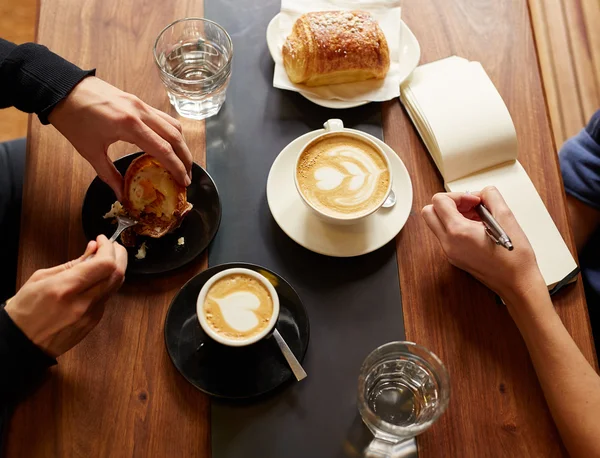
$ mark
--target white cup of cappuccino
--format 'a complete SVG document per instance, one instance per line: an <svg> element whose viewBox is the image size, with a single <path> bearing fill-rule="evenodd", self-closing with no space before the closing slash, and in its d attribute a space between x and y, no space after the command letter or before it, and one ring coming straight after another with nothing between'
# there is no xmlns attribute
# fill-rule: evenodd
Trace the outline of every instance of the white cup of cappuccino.
<svg viewBox="0 0 600 458"><path fill-rule="evenodd" d="M197 316L200 324L205 333L215 341L221 344L234 347L240 347L250 345L259 341L269 335L273 329L279 317L280 305L276 290L266 277L255 271L243 268L233 268L221 271L209 279L202 288L197 299Z"/></svg>
<svg viewBox="0 0 600 458"><path fill-rule="evenodd" d="M342 121L338 119L330 119L324 125L325 131L307 143L299 153L294 170L294 178L297 190L304 203L320 218L330 223L339 224L353 224L376 212L385 202L392 188L392 178L391 167L388 157L378 144L366 135L356 131L345 129Z"/></svg>

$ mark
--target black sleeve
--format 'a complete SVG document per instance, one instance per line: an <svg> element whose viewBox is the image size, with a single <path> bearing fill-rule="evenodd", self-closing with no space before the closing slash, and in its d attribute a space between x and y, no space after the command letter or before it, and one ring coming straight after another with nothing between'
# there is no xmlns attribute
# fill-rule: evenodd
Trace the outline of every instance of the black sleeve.
<svg viewBox="0 0 600 458"><path fill-rule="evenodd" d="M57 364L56 360L45 353L32 342L28 338L15 324L6 312L3 305L0 305L0 411L5 410L18 402L33 388L41 381L47 369L51 366Z"/></svg>
<svg viewBox="0 0 600 458"><path fill-rule="evenodd" d="M50 51L44 46L32 43L17 45L0 38L0 109L13 106L22 111L29 113L36 113L43 124L48 124L48 116L54 107L84 78L95 74L95 70L85 71Z"/></svg>

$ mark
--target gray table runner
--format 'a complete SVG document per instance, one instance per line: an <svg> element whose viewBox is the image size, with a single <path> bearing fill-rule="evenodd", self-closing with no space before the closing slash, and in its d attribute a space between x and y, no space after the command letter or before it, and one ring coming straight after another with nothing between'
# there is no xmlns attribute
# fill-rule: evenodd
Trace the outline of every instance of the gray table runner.
<svg viewBox="0 0 600 458"><path fill-rule="evenodd" d="M380 105L375 103L349 110L330 110L316 106L298 94L272 88L274 65L267 48L265 35L268 23L280 10L279 0L205 0L205 17L222 25L231 35L234 45L233 73L225 104L220 114L206 121L207 168L217 184L222 199L223 217L220 230L209 251L209 265L238 261L260 264L277 272L289 281L299 294L308 312L311 328L310 343L304 363L309 378L299 383L292 382L269 396L252 402L228 403L212 401L212 449L214 458L237 458L246 457L279 458L339 457L352 456L356 441L366 439L356 408L357 377L362 361L372 349L388 341L403 339L404 334L395 246L394 241L370 255L347 259L330 258L313 253L299 246L285 235L272 218L266 200L266 180L274 159L287 144L302 134L320 128L328 118L341 118L346 125L382 138Z"/></svg>

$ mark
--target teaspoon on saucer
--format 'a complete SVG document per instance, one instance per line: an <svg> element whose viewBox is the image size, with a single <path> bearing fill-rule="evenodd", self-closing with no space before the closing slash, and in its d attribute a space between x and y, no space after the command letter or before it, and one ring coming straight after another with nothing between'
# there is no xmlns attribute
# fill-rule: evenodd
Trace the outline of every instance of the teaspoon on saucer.
<svg viewBox="0 0 600 458"><path fill-rule="evenodd" d="M274 328L273 335L282 353L289 365L294 375L299 382L308 376L297 359L277 329L278 328Z"/></svg>

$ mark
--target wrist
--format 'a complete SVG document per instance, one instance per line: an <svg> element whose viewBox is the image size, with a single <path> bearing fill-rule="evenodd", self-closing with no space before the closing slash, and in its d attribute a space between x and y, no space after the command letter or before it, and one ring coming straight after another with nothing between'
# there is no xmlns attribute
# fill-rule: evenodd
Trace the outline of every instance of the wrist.
<svg viewBox="0 0 600 458"><path fill-rule="evenodd" d="M35 343L35 337L30 330L27 325L27 319L19 313L18 307L14 307L14 296L5 302L4 310L16 327L20 329L27 338L31 341Z"/></svg>
<svg viewBox="0 0 600 458"><path fill-rule="evenodd" d="M48 121L58 129L62 119L69 118L77 104L75 103L81 88L86 84L88 80L96 78L95 76L89 75L78 82L62 100L57 103L47 117Z"/></svg>
<svg viewBox="0 0 600 458"><path fill-rule="evenodd" d="M507 306L507 308L516 325L520 328L529 321L537 319L554 311L553 305L546 285L540 273L539 277L530 279L524 286L507 291L500 295Z"/></svg>
<svg viewBox="0 0 600 458"><path fill-rule="evenodd" d="M71 92L56 105L49 114L47 118L49 123L51 124L60 131L61 120L65 118L68 114L70 110L70 99L73 95L73 92Z"/></svg>
<svg viewBox="0 0 600 458"><path fill-rule="evenodd" d="M2 368L8 370L7 374L14 374L14 371L26 372L29 379L34 375L34 371L42 371L52 365L56 364L55 358L34 343L13 320L6 310L0 306L0 340L5 343L9 344L12 353L19 356L19 358L8 359L7 364Z"/></svg>
<svg viewBox="0 0 600 458"><path fill-rule="evenodd" d="M44 330L33 320L31 320L31 315L16 303L14 296L5 302L5 311L16 327L35 345L45 350L43 343Z"/></svg>

